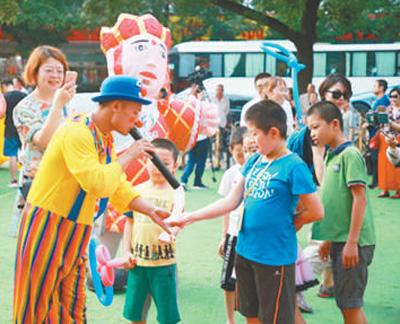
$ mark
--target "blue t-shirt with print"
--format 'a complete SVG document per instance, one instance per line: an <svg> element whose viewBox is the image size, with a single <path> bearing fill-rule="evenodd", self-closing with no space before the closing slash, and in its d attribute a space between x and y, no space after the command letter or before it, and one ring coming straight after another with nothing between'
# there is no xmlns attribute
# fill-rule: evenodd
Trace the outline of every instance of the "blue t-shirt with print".
<svg viewBox="0 0 400 324"><path fill-rule="evenodd" d="M242 224L238 239L236 250L239 255L252 261L266 265L289 265L295 263L297 256L297 242L294 224L294 213L299 200L299 195L313 193L316 189L313 179L308 167L297 154L291 153L272 162L266 171L264 170L268 163L257 153L252 156L242 168L242 173L245 178L245 193L253 186L253 188L244 200L244 212ZM258 181L253 185L258 177Z"/></svg>

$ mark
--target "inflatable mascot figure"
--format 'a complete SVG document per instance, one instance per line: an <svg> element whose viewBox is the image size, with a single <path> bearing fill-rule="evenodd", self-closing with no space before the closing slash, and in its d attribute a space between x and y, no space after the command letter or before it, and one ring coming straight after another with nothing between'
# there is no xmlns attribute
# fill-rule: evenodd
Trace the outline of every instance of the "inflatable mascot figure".
<svg viewBox="0 0 400 324"><path fill-rule="evenodd" d="M169 82L168 53L172 44L170 31L159 23L155 17L149 14L138 16L127 14L120 14L114 27L102 27L100 33L101 47L106 57L109 75L128 75L133 76L141 81L144 91L142 95L152 100L152 104L143 107L138 128L142 137L151 140L155 138L167 138L176 144L180 151L187 151L195 145L199 134L210 136L214 135L218 127L218 116L216 107L208 102L199 100L193 96L189 96L185 101L174 99L170 97L161 98L160 93L170 89ZM90 266L92 271L92 278L98 299L103 305L107 306L111 304L113 296L112 285L114 281L114 276L112 268L118 267L119 259L112 259L106 248L92 238L89 251ZM120 214L109 205L105 221L105 231L122 233L125 221L125 216ZM147 180L148 176L144 162L140 160L128 166L125 171L129 180L134 184L138 184ZM120 153L132 143L133 139L128 136L124 137L116 135L115 140L116 150ZM173 215L180 212L183 208L184 194L182 199L175 199Z"/></svg>

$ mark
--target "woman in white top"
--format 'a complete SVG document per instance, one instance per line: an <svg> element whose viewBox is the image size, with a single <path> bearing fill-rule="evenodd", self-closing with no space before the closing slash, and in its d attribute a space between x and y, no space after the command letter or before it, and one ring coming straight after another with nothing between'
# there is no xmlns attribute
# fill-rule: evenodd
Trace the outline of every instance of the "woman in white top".
<svg viewBox="0 0 400 324"><path fill-rule="evenodd" d="M272 77L267 79L264 85L264 88L262 93L265 99L275 100L274 101L281 105L285 112L287 117L287 138L293 133L294 129L294 121L292 109L289 101L287 100L288 96L288 89L286 83L282 78L278 77Z"/></svg>

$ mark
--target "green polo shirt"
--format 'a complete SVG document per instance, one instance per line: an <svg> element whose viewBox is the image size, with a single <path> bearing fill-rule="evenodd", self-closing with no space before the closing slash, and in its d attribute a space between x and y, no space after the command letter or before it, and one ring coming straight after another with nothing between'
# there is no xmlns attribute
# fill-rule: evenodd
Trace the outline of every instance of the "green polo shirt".
<svg viewBox="0 0 400 324"><path fill-rule="evenodd" d="M353 197L349 186L360 184L366 186L367 182L367 174L364 160L360 152L349 141L342 144L333 150L329 150L325 159L324 166L324 178L321 188L320 197L325 210L325 217L319 222L314 223L312 231L312 238L318 240L322 240L334 242L346 242L350 228ZM359 245L362 246L375 244L375 232L371 207L367 196L367 204L362 227L359 239Z"/></svg>

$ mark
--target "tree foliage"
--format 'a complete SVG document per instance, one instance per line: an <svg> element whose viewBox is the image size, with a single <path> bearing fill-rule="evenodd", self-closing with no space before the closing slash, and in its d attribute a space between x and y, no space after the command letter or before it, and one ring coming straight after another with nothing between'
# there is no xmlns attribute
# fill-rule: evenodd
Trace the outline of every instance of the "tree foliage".
<svg viewBox="0 0 400 324"><path fill-rule="evenodd" d="M27 44L27 46L45 41L55 44L63 41L68 31L73 28L87 27L91 28L107 25L113 25L118 15L122 12L137 14L152 13L164 24L171 28L175 41L184 41L192 39L235 39L243 31L269 26L269 37L288 38L277 25L285 26L286 30L301 33L303 25L302 19L310 9L311 2L318 2L317 10L316 41L333 41L336 36L347 33L372 33L378 35L380 40L391 41L399 38L398 26L396 22L400 17L400 0L354 0L350 1L334 0L206 0L199 1L185 0L109 0L0 0L0 23L5 31L11 34L19 42ZM232 5L240 6L238 10L232 10ZM272 25L265 19L270 18Z"/></svg>
<svg viewBox="0 0 400 324"><path fill-rule="evenodd" d="M82 0L22 0L18 1L10 0L1 0L0 9L0 23L4 31L8 34L12 36L18 45L19 50L24 51L30 50L33 47L43 43L56 45L65 42L66 36L71 29L80 25L79 13L83 2Z"/></svg>
<svg viewBox="0 0 400 324"><path fill-rule="evenodd" d="M354 0L350 1L336 0L204 0L200 1L186 0L50 0L0 0L0 24L5 32L12 35L22 49L29 49L39 44L58 44L63 42L71 29L87 27L112 26L120 13L125 12L139 15L152 12L164 25L170 26L175 43L195 39L221 40L226 39L237 39L241 32L256 29L268 30L268 38L284 38L292 40L297 47L299 57L309 68L300 75L303 83L310 80L312 73L312 44L317 41L334 41L337 36L345 34L356 35L374 34L382 41L393 41L399 39L398 23L400 16L400 0Z"/></svg>
<svg viewBox="0 0 400 324"><path fill-rule="evenodd" d="M360 0L352 1L330 0L322 2L319 12L319 19L317 27L319 37L317 38L322 41L331 41L335 40L335 36L342 35L348 33L356 34L361 32L363 35L371 34L375 35L379 41L394 41L399 40L400 36L398 28L398 22L400 18L400 0L376 0L362 1Z"/></svg>

